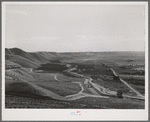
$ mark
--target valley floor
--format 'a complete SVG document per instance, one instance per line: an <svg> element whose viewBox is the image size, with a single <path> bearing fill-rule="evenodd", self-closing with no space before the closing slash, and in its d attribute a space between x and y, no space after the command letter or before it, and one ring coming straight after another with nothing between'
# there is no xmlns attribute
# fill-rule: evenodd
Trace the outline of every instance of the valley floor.
<svg viewBox="0 0 150 122"><path fill-rule="evenodd" d="M5 104L6 108L84 108L111 109L144 109L144 100L140 100L139 97L134 95L130 97L127 96L129 95L124 95L124 99L117 98L116 93L116 92L110 90L91 82L92 79L86 76L71 72L68 70L68 74L70 72L70 74L78 76L79 77L68 77L62 74L58 73L46 73L35 71L31 70L33 69L21 68L23 69L11 69L7 71L6 72L7 75L6 80L6 95Z"/></svg>
<svg viewBox="0 0 150 122"><path fill-rule="evenodd" d="M124 52L120 51L110 52L88 52L66 53L44 52L43 51L37 52L27 52L22 50L18 48L13 48L9 49L5 49L5 108L50 108L54 109L61 108L87 108L94 109L92 108L101 109L144 109L145 105L145 85L145 52Z"/></svg>

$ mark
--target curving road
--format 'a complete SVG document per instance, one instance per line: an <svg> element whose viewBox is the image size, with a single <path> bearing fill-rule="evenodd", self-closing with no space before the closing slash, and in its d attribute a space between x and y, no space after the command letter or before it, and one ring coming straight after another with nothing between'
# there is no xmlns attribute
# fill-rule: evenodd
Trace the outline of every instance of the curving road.
<svg viewBox="0 0 150 122"><path fill-rule="evenodd" d="M68 70L68 73L71 73L73 75L84 78L85 79L84 84L91 84L93 87L94 88L98 90L102 95L109 96L118 96L116 94L117 92L109 90L103 87L92 82L93 79L89 77L82 75L72 72L70 72L74 70ZM135 96L123 95L123 97L131 98L135 99L139 99L143 100L146 98L138 92L123 80L120 78L121 81L125 84L134 92L138 94L138 96ZM112 70L115 76L116 75L117 76L114 70L112 68Z"/></svg>
<svg viewBox="0 0 150 122"><path fill-rule="evenodd" d="M68 100L74 100L79 99L85 97L93 97L106 98L110 98L107 96L116 96L117 98L116 92L114 91L109 90L103 87L92 82L93 79L89 77L73 72L71 71L73 71L77 68L74 68L66 70L67 72L72 74L73 75L77 76L81 78L84 78L85 79L83 83L85 85L90 85L93 87L89 88L88 88L92 94L83 93L84 89L81 82L72 82L74 83L78 83L81 89L77 94L69 95L64 97L53 93L52 94L53 98L55 95L58 97L56 97L57 99ZM142 99L143 101L144 97L143 95L142 95L134 89L128 84L123 80L120 78L121 81L125 84L133 91L139 95L134 97L134 96L123 95L123 97L138 99ZM60 81L57 77L56 75L52 74L50 75L54 75L53 76L56 81ZM112 70L115 76L116 74L115 72L112 68ZM47 93L50 95L48 96L51 96L51 92ZM31 70L30 70L31 72L33 71Z"/></svg>
<svg viewBox="0 0 150 122"><path fill-rule="evenodd" d="M79 99L85 97L96 97L105 98L109 98L105 96L100 96L97 92L93 90L93 94L91 94L83 93L84 89L81 82L73 82L71 83L75 83L79 84L79 85L81 89L77 94L69 95L65 96L64 99L69 100L74 100ZM56 81L61 81L59 80L58 80L57 76L53 74L50 75L54 75L53 76ZM86 82L88 79L85 79ZM95 93L95 94L94 95L94 93ZM61 97L62 99L62 96Z"/></svg>
<svg viewBox="0 0 150 122"><path fill-rule="evenodd" d="M91 94L83 93L84 89L82 85L82 83L78 82L72 82L74 83L78 83L81 88L81 90L76 94L66 96L65 98L69 100L74 100L79 99L85 97L95 97L106 98L110 98L108 97L99 95L93 88L92 90L94 91L92 93L94 94ZM86 79L85 78L85 80L86 80Z"/></svg>

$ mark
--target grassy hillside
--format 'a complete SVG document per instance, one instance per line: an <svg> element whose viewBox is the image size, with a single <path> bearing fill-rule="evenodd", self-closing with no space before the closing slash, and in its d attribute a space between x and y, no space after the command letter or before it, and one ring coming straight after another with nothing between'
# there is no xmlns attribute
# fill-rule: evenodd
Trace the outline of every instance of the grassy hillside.
<svg viewBox="0 0 150 122"><path fill-rule="evenodd" d="M5 52L5 56L6 60L10 60L11 61L19 64L23 67L32 68L38 68L41 64L50 62L50 60L52 60L56 58L56 54L55 53L47 52L36 52L34 53L26 52L18 48L14 48L8 49L6 47Z"/></svg>
<svg viewBox="0 0 150 122"><path fill-rule="evenodd" d="M111 108L124 109L137 108L139 109L144 108L144 101L127 98L120 99L115 96L108 96L111 98L99 98L96 96L93 97L85 95L90 94L98 93L95 95L99 95L98 90L88 84L88 80L84 77L78 77L70 73L67 73L67 69L71 68L75 68L74 72L82 75L91 77L93 79L92 82L108 90L111 90L116 93L118 90L122 90L124 94L132 96L136 96L137 94L130 90L126 85L121 82L114 80L113 74L109 67L113 68L118 75L134 88L144 95L145 87L144 52L88 52L66 53L44 52L26 52L18 48L5 49L5 56L6 58L5 65L8 65L7 69L5 72L6 108L25 108L23 107L31 108ZM78 100L69 101L67 95L79 98ZM19 66L19 68L11 68L8 66Z"/></svg>
<svg viewBox="0 0 150 122"><path fill-rule="evenodd" d="M11 69L8 71L6 71L6 93L8 94L16 93L16 95L21 92L24 93L26 92L27 95L31 93L36 95L43 96L51 97L51 93L54 92L53 94L56 93L59 95L64 96L76 93L80 91L81 89L78 84L72 83L76 81L77 81L77 79L77 77L75 81L73 78L68 78L68 80L72 80L73 82L71 83L67 82L67 77L62 75L63 74L55 74L60 77L60 82L54 79L54 76L48 73L36 73L29 71L31 70L27 70L25 68L21 69ZM61 78L63 77L65 77L66 81L62 80L61 82ZM79 79L78 79L78 80L83 81Z"/></svg>

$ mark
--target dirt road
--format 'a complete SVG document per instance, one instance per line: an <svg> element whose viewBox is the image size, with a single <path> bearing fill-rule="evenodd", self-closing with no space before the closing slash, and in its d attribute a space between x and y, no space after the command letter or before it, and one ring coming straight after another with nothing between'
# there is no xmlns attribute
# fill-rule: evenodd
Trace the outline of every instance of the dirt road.
<svg viewBox="0 0 150 122"><path fill-rule="evenodd" d="M117 96L115 91L111 91L103 87L92 82L93 79L89 77L75 73L76 72L71 72L76 69L74 67L73 69L69 69L68 72L68 73L72 73L70 74L77 76L81 78L84 78L84 82L71 82L74 83L78 83L81 89L77 94L69 95L68 95L64 97L57 94L48 90L42 88L31 83L27 82L31 86L38 91L40 91L44 96L51 97L55 99L62 100L74 100L79 99L85 97L93 97L106 98L110 98L107 96ZM123 97L125 97L137 99L144 99L144 98L140 93L138 97L134 96L123 95ZM86 86L87 88L91 93L92 94L83 93L84 89L84 87L82 85ZM60 81L57 77L56 75L52 74L50 75L54 75L53 76L56 81ZM132 87L127 84L125 83L127 82L121 81L129 87L134 91L135 91ZM87 85L91 85L93 87L88 88ZM33 72L32 68L31 70L30 68L30 72Z"/></svg>
<svg viewBox="0 0 150 122"><path fill-rule="evenodd" d="M67 71L73 75L75 75L81 77L85 79L84 84L90 84L96 89L103 95L108 96L116 96L117 98L116 92L115 91L111 91L103 87L92 82L93 79L89 77L82 75L72 72L70 72L74 70L69 70ZM138 92L123 80L121 79L120 79L123 83L127 85L132 91L138 94L138 96L135 96L123 95L123 97L131 98L135 99L139 99L143 100L146 98ZM113 69L112 70L114 74L114 75L118 76L117 75ZM96 94L98 93L92 92Z"/></svg>
<svg viewBox="0 0 150 122"><path fill-rule="evenodd" d="M125 81L121 78L120 77L120 81L123 83L130 89L134 92L140 97L144 99L145 97L140 93L132 87ZM110 68L114 75L117 76L118 76L112 68Z"/></svg>
<svg viewBox="0 0 150 122"><path fill-rule="evenodd" d="M78 83L81 88L81 91L79 93L71 95L66 96L65 98L69 100L74 100L79 99L85 97L97 97L106 98L110 98L108 97L99 95L93 88L90 88L91 93L94 93L92 94L83 93L84 89L81 82L72 82L74 83ZM87 81L87 79L84 80Z"/></svg>

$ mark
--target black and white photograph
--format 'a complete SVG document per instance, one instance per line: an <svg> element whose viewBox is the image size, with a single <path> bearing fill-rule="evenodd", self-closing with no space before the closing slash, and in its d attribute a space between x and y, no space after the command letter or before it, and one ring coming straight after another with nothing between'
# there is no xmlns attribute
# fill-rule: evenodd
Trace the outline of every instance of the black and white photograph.
<svg viewBox="0 0 150 122"><path fill-rule="evenodd" d="M35 120L43 119L54 120L108 120L118 119L123 120L127 119L146 120L148 117L148 2L2 2L2 50L3 54L2 69L2 74L3 78L2 83L2 113L4 120L20 120L21 116L25 120L35 117ZM49 112L49 117L43 115ZM40 111L43 117L38 116ZM130 110L136 110L135 113ZM122 115L127 116L121 118ZM39 113L36 115L36 110Z"/></svg>

